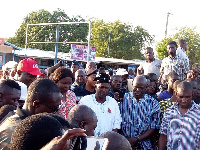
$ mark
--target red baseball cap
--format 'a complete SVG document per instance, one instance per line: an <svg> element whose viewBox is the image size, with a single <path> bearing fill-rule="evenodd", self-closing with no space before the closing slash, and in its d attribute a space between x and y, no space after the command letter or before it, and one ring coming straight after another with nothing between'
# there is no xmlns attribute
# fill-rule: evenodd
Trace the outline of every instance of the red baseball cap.
<svg viewBox="0 0 200 150"><path fill-rule="evenodd" d="M40 72L38 66L37 62L35 60L28 58L26 59L24 59L19 62L17 68L17 70L21 70L22 71L27 72L33 75L42 75L44 74Z"/></svg>

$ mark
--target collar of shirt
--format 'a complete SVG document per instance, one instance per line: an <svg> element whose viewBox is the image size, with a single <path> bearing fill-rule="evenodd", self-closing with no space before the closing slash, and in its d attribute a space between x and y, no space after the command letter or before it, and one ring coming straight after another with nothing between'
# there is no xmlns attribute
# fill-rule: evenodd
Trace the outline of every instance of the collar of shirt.
<svg viewBox="0 0 200 150"><path fill-rule="evenodd" d="M29 115L24 112L23 110L18 107L17 106L16 113L20 118L22 120L29 116Z"/></svg>
<svg viewBox="0 0 200 150"><path fill-rule="evenodd" d="M190 110L196 110L194 109L199 110L200 110L199 104L198 106L194 101L192 101L192 105L191 108L187 109ZM176 103L171 107L177 110L179 110L178 107L178 102Z"/></svg>

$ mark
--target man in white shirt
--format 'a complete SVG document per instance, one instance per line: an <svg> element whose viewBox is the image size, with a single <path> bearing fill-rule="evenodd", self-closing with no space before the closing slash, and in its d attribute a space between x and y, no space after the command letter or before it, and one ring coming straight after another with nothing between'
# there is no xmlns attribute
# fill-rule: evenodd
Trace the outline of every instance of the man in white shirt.
<svg viewBox="0 0 200 150"><path fill-rule="evenodd" d="M187 61L189 65L189 59L186 53L186 51L188 48L188 46L186 40L180 39L178 42L179 47L178 47L176 52L178 56L182 58L187 60Z"/></svg>
<svg viewBox="0 0 200 150"><path fill-rule="evenodd" d="M116 133L118 129L120 129L122 119L121 118L120 112L118 104L115 99L107 95L109 91L110 86L109 81L109 76L106 74L100 74L100 76L95 78L96 82L97 80L96 89L96 93L94 94L88 95L82 98L79 103L85 105L86 105L89 107L96 113L98 122L97 123L97 127L95 128L95 132L94 134L96 137L108 131L116 131Z"/></svg>
<svg viewBox="0 0 200 150"><path fill-rule="evenodd" d="M149 73L154 73L157 75L157 79L160 75L160 71L161 63L162 61L158 59L154 58L154 53L152 48L151 47L147 47L145 51L145 53L146 61L139 66L137 70L137 74L140 75L147 75Z"/></svg>

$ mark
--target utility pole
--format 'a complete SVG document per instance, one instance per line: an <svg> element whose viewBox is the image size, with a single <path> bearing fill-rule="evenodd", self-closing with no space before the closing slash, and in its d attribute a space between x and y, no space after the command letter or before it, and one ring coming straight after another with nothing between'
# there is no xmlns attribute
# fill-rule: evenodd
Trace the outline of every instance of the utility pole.
<svg viewBox="0 0 200 150"><path fill-rule="evenodd" d="M108 44L108 51L107 58L109 58L109 51L110 39L111 31L109 31Z"/></svg>
<svg viewBox="0 0 200 150"><path fill-rule="evenodd" d="M165 34L165 38L167 35L167 31L168 23L168 19L170 14L173 15L170 13L168 11L167 16L166 27Z"/></svg>

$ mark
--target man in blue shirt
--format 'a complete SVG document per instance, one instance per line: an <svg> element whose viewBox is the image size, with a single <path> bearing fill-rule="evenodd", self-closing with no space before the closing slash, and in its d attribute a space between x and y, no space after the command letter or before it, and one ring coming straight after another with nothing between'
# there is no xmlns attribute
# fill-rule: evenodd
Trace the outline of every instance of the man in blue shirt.
<svg viewBox="0 0 200 150"><path fill-rule="evenodd" d="M129 141L132 146L133 149L153 149L153 147L150 139L156 132L156 130L160 128L160 107L158 101L156 100L152 97L146 94L145 95L146 89L146 79L144 76L140 75L136 76L133 82L133 92L127 93L126 93L123 101L121 104L121 109L120 107L122 118L122 131L125 136Z"/></svg>

